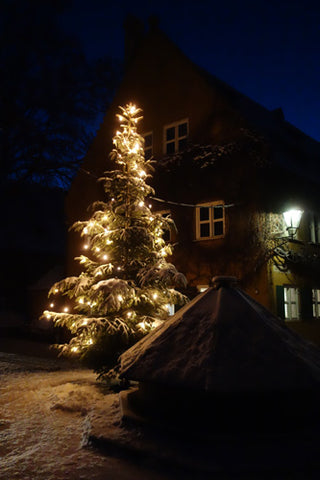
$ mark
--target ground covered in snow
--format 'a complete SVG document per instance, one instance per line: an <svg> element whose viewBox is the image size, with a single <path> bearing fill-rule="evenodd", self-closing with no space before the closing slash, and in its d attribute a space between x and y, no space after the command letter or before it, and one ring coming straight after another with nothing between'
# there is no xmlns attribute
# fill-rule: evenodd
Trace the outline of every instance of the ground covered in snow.
<svg viewBox="0 0 320 480"><path fill-rule="evenodd" d="M142 425L122 423L118 394L108 391L96 382L95 376L91 371L75 368L56 359L46 359L0 352L0 480L114 480L119 480L230 479L291 479L319 479L319 441L316 445L313 437L273 437L263 438L255 437L214 435L210 438L193 438L187 432L179 435Z"/></svg>
<svg viewBox="0 0 320 480"><path fill-rule="evenodd" d="M106 436L120 440L128 436L128 432L121 427L118 395L104 392L95 381L95 376L90 370L56 370L62 366L55 360L39 359L0 352L0 480L77 480L128 479L162 480L166 478L173 478L151 468L125 459L125 455L108 455L89 446L89 437L93 421L99 424L102 418Z"/></svg>

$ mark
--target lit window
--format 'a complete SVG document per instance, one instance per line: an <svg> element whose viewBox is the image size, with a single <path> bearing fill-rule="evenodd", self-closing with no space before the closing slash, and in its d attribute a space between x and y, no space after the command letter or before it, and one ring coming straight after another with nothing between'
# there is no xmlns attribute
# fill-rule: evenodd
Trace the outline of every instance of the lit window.
<svg viewBox="0 0 320 480"><path fill-rule="evenodd" d="M224 236L225 232L225 211L223 202L215 202L208 204L201 204L196 207L196 240L207 239L220 238Z"/></svg>
<svg viewBox="0 0 320 480"><path fill-rule="evenodd" d="M316 318L320 318L320 290L318 289L312 289L312 297L313 313L313 317Z"/></svg>
<svg viewBox="0 0 320 480"><path fill-rule="evenodd" d="M288 320L298 320L300 317L300 300L299 291L297 288L293 287L284 287L284 305L285 319Z"/></svg>
<svg viewBox="0 0 320 480"><path fill-rule="evenodd" d="M143 135L143 137L145 142L144 145L144 149L145 159L147 160L151 158L153 153L153 134L154 133L150 132Z"/></svg>
<svg viewBox="0 0 320 480"><path fill-rule="evenodd" d="M183 121L176 122L172 124L165 126L164 131L164 154L171 154L182 151L186 148L188 135L188 120L181 120Z"/></svg>
<svg viewBox="0 0 320 480"><path fill-rule="evenodd" d="M168 315L171 316L173 316L175 312L175 305L173 304L166 304L166 307L168 311Z"/></svg>

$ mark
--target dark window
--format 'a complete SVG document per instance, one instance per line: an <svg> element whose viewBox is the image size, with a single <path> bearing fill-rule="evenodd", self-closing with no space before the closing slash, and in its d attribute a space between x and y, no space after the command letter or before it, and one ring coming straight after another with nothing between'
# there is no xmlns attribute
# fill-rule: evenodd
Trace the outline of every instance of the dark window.
<svg viewBox="0 0 320 480"><path fill-rule="evenodd" d="M183 137L187 136L188 132L188 128L187 123L183 123L178 126L178 137Z"/></svg>
<svg viewBox="0 0 320 480"><path fill-rule="evenodd" d="M167 141L174 140L175 136L175 127L171 127L166 130L166 139Z"/></svg>
<svg viewBox="0 0 320 480"><path fill-rule="evenodd" d="M210 224L208 223L202 223L204 224L200 224L200 237L203 238L210 237Z"/></svg>

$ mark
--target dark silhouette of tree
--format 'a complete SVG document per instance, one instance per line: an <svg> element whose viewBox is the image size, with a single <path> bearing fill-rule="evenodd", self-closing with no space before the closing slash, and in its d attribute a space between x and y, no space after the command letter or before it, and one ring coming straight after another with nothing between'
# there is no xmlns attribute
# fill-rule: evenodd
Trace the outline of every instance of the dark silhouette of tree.
<svg viewBox="0 0 320 480"><path fill-rule="evenodd" d="M9 180L38 182L52 186L67 187L93 136L98 115L106 109L119 75L120 67L114 60L107 58L99 61L91 62L86 59L77 41L64 32L59 23L59 16L70 3L66 1L20 0L3 0L0 22L0 40L2 47L0 53L1 76L0 83L0 135L1 149L0 170L2 183Z"/></svg>

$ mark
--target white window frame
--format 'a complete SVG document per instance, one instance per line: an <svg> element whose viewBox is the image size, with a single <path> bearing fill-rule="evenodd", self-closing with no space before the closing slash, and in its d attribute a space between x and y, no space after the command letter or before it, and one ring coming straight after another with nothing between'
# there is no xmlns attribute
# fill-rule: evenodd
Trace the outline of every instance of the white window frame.
<svg viewBox="0 0 320 480"><path fill-rule="evenodd" d="M313 314L313 318L320 318L320 289L312 289L312 304Z"/></svg>
<svg viewBox="0 0 320 480"><path fill-rule="evenodd" d="M284 286L284 307L285 321L297 321L301 319L300 292L299 289L293 286Z"/></svg>
<svg viewBox="0 0 320 480"><path fill-rule="evenodd" d="M143 134L142 135L144 139L148 136L151 136L151 146L147 146L149 147L144 146L144 152L146 155L146 152L151 152L150 159L153 155L153 131L150 131Z"/></svg>
<svg viewBox="0 0 320 480"><path fill-rule="evenodd" d="M196 240L206 240L224 238L225 234L225 210L223 201L216 201L214 202L199 204L196 207ZM209 220L200 220L200 209L209 207ZM223 233L218 235L214 235L214 224L218 222L223 222ZM221 206L223 214L221 218L214 219L214 207L218 207L216 206ZM201 224L209 224L209 236L201 236Z"/></svg>
<svg viewBox="0 0 320 480"><path fill-rule="evenodd" d="M167 150L167 145L173 143L174 143L174 152L171 153L176 153L180 151L179 148L179 141L182 140L187 139L189 136L189 120L190 119L187 118L180 120L164 126L163 141L163 150L164 154L168 155ZM179 136L179 125L185 124L186 122L187 126L187 134L185 135ZM175 128L175 132L174 139L168 140L167 139L167 130L174 127Z"/></svg>

